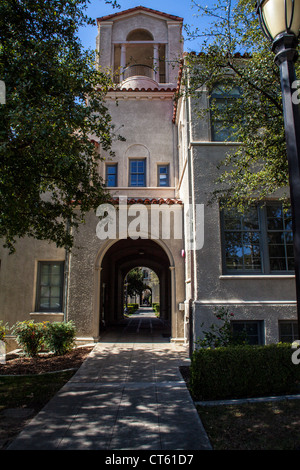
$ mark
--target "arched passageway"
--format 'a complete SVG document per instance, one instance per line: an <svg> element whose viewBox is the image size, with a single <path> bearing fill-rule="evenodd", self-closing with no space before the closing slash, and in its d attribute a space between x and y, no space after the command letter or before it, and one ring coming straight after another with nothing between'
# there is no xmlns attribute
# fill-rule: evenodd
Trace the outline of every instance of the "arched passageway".
<svg viewBox="0 0 300 470"><path fill-rule="evenodd" d="M100 335L102 330L113 326L124 325L124 282L126 274L133 268L137 266L145 266L156 272L159 279L160 317L163 323L171 327L171 281L170 260L164 249L159 244L152 240L146 239L124 239L115 242L106 252L102 259L101 268L100 291L100 326L99 324ZM150 322L148 323L153 326L158 322Z"/></svg>

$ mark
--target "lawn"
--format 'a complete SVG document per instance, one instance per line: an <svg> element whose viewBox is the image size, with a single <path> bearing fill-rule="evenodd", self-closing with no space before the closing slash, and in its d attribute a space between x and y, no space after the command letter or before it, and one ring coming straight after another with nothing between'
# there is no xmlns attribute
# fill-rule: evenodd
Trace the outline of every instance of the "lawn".
<svg viewBox="0 0 300 470"><path fill-rule="evenodd" d="M26 423L28 419L32 418L73 375L75 371L68 371L32 376L0 376L0 449L5 449L11 440L19 433Z"/></svg>
<svg viewBox="0 0 300 470"><path fill-rule="evenodd" d="M239 404L231 405L209 406L197 406L198 413L214 450L300 450L300 400L284 400L282 401Z"/></svg>

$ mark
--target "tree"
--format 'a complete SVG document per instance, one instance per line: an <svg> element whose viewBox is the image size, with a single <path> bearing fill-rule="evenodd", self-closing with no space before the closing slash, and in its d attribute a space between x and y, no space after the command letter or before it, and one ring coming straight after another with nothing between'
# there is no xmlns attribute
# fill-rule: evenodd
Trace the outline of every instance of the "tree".
<svg viewBox="0 0 300 470"><path fill-rule="evenodd" d="M221 162L218 168L220 172L216 181L217 188L213 193L211 200L219 199L224 204L242 209L256 201L262 201L266 196L281 190L281 199L288 199L288 171L279 72L278 68L274 63L274 55L271 51L271 45L262 34L253 0L218 0L216 5L211 8L203 7L193 0L193 5L198 8L199 13L211 19L209 30L204 31L188 29L190 37L202 39L200 54L190 53L187 58L189 92L196 99L202 86L207 88L211 98L211 119L226 129L231 128L230 140L240 141L241 145ZM224 99L222 106L217 106L211 94L214 87L217 83L222 84L225 95L229 96L230 90L241 89L241 95L236 99ZM203 113L199 113L199 117L203 117Z"/></svg>
<svg viewBox="0 0 300 470"><path fill-rule="evenodd" d="M147 288L147 284L144 284L143 276L143 272L141 268L138 267L133 269L127 274L126 280L127 284L127 295L131 297L135 295L141 295L143 291Z"/></svg>
<svg viewBox="0 0 300 470"><path fill-rule="evenodd" d="M0 7L0 79L6 83L6 105L0 105L0 235L5 246L14 251L16 238L26 236L48 240L59 246L72 247L73 239L70 228L77 227L84 219L84 214L97 206L107 198L98 170L100 155L96 145L109 153L114 135L110 116L103 100L110 83L109 77L95 66L95 52L84 51L77 34L79 27L94 22L84 14L89 0L2 0Z"/></svg>

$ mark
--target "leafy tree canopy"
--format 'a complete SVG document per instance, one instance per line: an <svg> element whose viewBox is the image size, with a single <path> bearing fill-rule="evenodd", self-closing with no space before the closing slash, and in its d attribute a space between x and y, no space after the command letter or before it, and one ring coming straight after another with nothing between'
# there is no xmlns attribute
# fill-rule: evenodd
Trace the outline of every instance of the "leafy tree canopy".
<svg viewBox="0 0 300 470"><path fill-rule="evenodd" d="M5 246L13 252L16 238L26 236L48 240L59 246L72 246L73 240L69 227L77 227L87 211L101 203L107 197L98 170L100 155L94 141L98 142L102 149L110 151L113 135L111 119L102 99L111 83L107 75L95 67L95 52L84 50L78 37L78 27L94 23L84 12L89 0L2 0L0 6L0 78L6 84L6 104L0 105L0 235ZM107 1L115 6L117 1Z"/></svg>
<svg viewBox="0 0 300 470"><path fill-rule="evenodd" d="M230 140L241 142L241 145L230 151L220 165L212 200L218 198L229 206L235 206L242 210L248 205L280 190L282 199L288 198L288 173L279 69L274 62L274 55L271 51L271 44L266 39L261 31L253 0L218 0L214 7L210 8L202 6L193 0L193 4L198 10L199 15L203 15L210 20L210 27L205 31L188 28L189 37L198 37L202 47L199 53L190 53L186 60L188 69L189 91L196 100L201 94L201 86L208 90L211 99L210 108L212 123L221 123L224 129L230 129ZM229 91L239 89L242 93L235 99L224 99L222 106L216 106L211 93L217 84L222 84L225 96ZM205 117L203 112L199 112L199 118Z"/></svg>
<svg viewBox="0 0 300 470"><path fill-rule="evenodd" d="M143 291L147 288L147 286L144 282L143 273L142 268L138 267L133 269L127 274L126 280L127 284L127 292L128 296L141 295Z"/></svg>

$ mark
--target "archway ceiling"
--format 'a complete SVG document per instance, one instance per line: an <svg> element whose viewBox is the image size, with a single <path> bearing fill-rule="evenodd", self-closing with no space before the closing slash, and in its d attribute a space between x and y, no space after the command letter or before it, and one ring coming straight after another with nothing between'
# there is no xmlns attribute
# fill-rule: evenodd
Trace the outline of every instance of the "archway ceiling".
<svg viewBox="0 0 300 470"><path fill-rule="evenodd" d="M132 239L125 239L117 242L108 250L107 254L110 260L118 265L121 270L129 270L136 266L146 266L158 273L157 271L164 269L169 266L169 259L161 246L152 240L144 239L130 240Z"/></svg>

